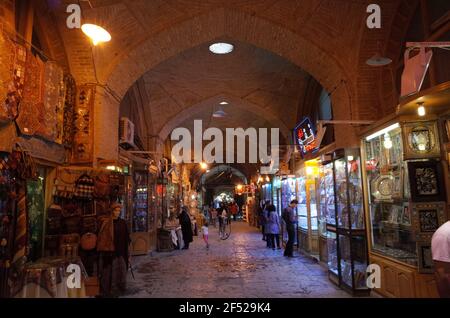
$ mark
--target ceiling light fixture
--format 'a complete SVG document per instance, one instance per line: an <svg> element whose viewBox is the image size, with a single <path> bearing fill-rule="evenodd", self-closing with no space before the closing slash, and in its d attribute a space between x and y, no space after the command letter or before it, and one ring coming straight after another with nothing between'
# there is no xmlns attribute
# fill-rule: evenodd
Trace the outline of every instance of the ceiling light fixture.
<svg viewBox="0 0 450 318"><path fill-rule="evenodd" d="M380 66L384 66L389 64L393 61L391 59L386 57L382 57L379 53L376 53L376 54L366 61L366 64L370 66L376 66L374 67Z"/></svg>
<svg viewBox="0 0 450 318"><path fill-rule="evenodd" d="M391 149L393 145L392 141L389 134L387 133L385 133L384 138L383 144L386 149Z"/></svg>
<svg viewBox="0 0 450 318"><path fill-rule="evenodd" d="M219 103L221 104L219 105L228 105L229 103L225 101L223 101Z"/></svg>
<svg viewBox="0 0 450 318"><path fill-rule="evenodd" d="M367 60L366 59L366 64L370 66L378 67L381 66L385 66L391 63L392 61L393 60L387 57L383 57L381 54L382 49L381 48L381 44L379 41L377 44L378 48L376 52L372 57Z"/></svg>
<svg viewBox="0 0 450 318"><path fill-rule="evenodd" d="M385 134L395 129L400 127L399 123L396 123L378 131L377 132L366 137L366 141L369 141L377 137Z"/></svg>
<svg viewBox="0 0 450 318"><path fill-rule="evenodd" d="M90 38L95 46L100 43L103 42L108 42L111 40L111 36L108 31L107 31L103 28L97 25L93 24L82 24L81 28L84 34Z"/></svg>
<svg viewBox="0 0 450 318"><path fill-rule="evenodd" d="M222 118L226 116L227 115L222 108L221 106L217 111L214 112L212 116L215 118Z"/></svg>
<svg viewBox="0 0 450 318"><path fill-rule="evenodd" d="M418 115L422 117L426 115L426 111L424 105L423 105L424 103L423 102L419 102L418 104L419 106L417 110L418 114Z"/></svg>
<svg viewBox="0 0 450 318"><path fill-rule="evenodd" d="M227 54L232 52L234 48L235 47L231 44L227 43L215 43L211 45L210 44L209 49L210 51L215 54Z"/></svg>

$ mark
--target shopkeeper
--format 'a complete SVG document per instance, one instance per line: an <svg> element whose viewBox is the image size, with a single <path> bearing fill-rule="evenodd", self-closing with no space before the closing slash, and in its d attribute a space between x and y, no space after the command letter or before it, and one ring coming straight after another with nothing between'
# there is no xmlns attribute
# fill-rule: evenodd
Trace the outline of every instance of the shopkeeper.
<svg viewBox="0 0 450 318"><path fill-rule="evenodd" d="M111 207L111 215L100 218L100 229L98 237L98 243L97 250L101 253L100 270L100 278L101 294L106 297L117 296L124 293L126 289L126 281L127 271L129 264L129 250L130 238L126 222L120 217L122 205L118 203L114 203Z"/></svg>

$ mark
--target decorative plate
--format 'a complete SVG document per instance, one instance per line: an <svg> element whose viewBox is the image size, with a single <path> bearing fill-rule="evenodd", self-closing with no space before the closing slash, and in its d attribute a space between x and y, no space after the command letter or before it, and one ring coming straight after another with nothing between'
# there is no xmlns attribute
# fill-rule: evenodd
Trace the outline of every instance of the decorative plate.
<svg viewBox="0 0 450 318"><path fill-rule="evenodd" d="M381 175L372 181L372 185L371 186L372 190L372 194L376 200L388 200L392 198L392 195L394 191L394 177L390 174L386 175Z"/></svg>

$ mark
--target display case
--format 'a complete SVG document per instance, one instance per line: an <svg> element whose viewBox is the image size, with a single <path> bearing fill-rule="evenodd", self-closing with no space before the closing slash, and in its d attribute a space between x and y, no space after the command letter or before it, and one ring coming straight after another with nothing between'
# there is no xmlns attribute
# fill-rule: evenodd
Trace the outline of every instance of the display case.
<svg viewBox="0 0 450 318"><path fill-rule="evenodd" d="M291 176L281 180L281 211L289 206L290 202L295 199L297 199L297 188L298 184L295 177ZM287 233L284 222L282 222L282 237L284 242L287 242L288 238ZM294 243L298 246L299 240L298 235L296 230L295 233ZM297 207L296 213L299 221L299 208ZM298 228L298 222L297 225Z"/></svg>
<svg viewBox="0 0 450 318"><path fill-rule="evenodd" d="M329 275L331 280L339 284L340 286L349 290L355 294L367 294L369 290L366 285L366 272L368 261L367 244L365 226L365 212L363 198L363 194L360 159L359 149L341 149L334 152L332 157L333 161L322 167L324 182L331 183L331 173L334 177L334 208L328 209L328 204L325 205L326 209L324 212L327 219L327 239ZM328 202L333 202L328 196ZM329 170L333 168L333 172ZM327 194L331 194L329 190ZM332 214L334 211L334 219Z"/></svg>
<svg viewBox="0 0 450 318"><path fill-rule="evenodd" d="M148 205L149 201L148 192L148 173L144 171L136 171L134 174L134 184L133 217L133 223L132 232L148 232L148 225L149 221L148 216Z"/></svg>
<svg viewBox="0 0 450 318"><path fill-rule="evenodd" d="M281 205L281 184L280 177L278 176L274 176L272 183L272 202L273 204L276 208L278 215L282 216L281 215L281 210L282 212Z"/></svg>
<svg viewBox="0 0 450 318"><path fill-rule="evenodd" d="M363 140L365 168L365 180L367 187L366 203L369 211L370 253L371 261L375 260L383 268L384 264L395 264L395 272L402 276L406 273L419 273L415 276L411 274L410 286L421 286L426 276L420 275L433 272L433 264L430 253L424 251L430 249L432 235L437 228L447 220L442 165L439 159L440 153L440 144L437 123L429 120L419 121L402 121L400 116L395 122L389 122L369 131ZM400 297L417 293L413 287L409 292L405 290L392 294ZM381 288L380 292L384 295L391 294L386 289Z"/></svg>
<svg viewBox="0 0 450 318"><path fill-rule="evenodd" d="M381 270L381 286L374 290L386 297L438 297L432 259L430 251L432 233L444 222L448 220L449 180L449 168L443 153L450 148L445 145L445 120L449 117L450 93L450 82L446 82L403 98L397 106L395 114L382 119L365 129L361 135L362 139L361 145L365 166L364 173L366 216L368 231L369 255L370 263L378 265ZM426 114L419 115L418 103L426 109ZM447 183L442 182L447 177Z"/></svg>
<svg viewBox="0 0 450 318"><path fill-rule="evenodd" d="M264 201L270 201L271 203L273 202L272 193L272 185L271 183L267 183L262 185L262 195L261 199Z"/></svg>
<svg viewBox="0 0 450 318"><path fill-rule="evenodd" d="M316 175L311 171L309 165L298 172L300 176L296 178L297 186L297 199L299 203L297 207L298 215L298 219L299 247L313 256L319 258L318 226L317 204L316 197Z"/></svg>
<svg viewBox="0 0 450 318"><path fill-rule="evenodd" d="M327 160L323 160L319 170L318 186L317 193L319 234L319 238L320 260L324 262L328 262L328 236L327 225L336 226L334 194L334 187L333 164L334 163L330 162L331 158ZM330 252L336 253L336 248ZM336 269L337 267L337 261L336 263Z"/></svg>

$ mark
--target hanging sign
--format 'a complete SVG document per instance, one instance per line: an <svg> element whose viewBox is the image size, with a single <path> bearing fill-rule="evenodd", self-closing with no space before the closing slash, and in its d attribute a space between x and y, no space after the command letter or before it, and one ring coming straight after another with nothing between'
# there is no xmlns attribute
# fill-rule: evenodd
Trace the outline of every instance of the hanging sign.
<svg viewBox="0 0 450 318"><path fill-rule="evenodd" d="M305 117L294 129L294 139L297 146L302 155L312 152L316 151L318 147L317 146L317 141L316 136L314 131L314 127L309 117Z"/></svg>

